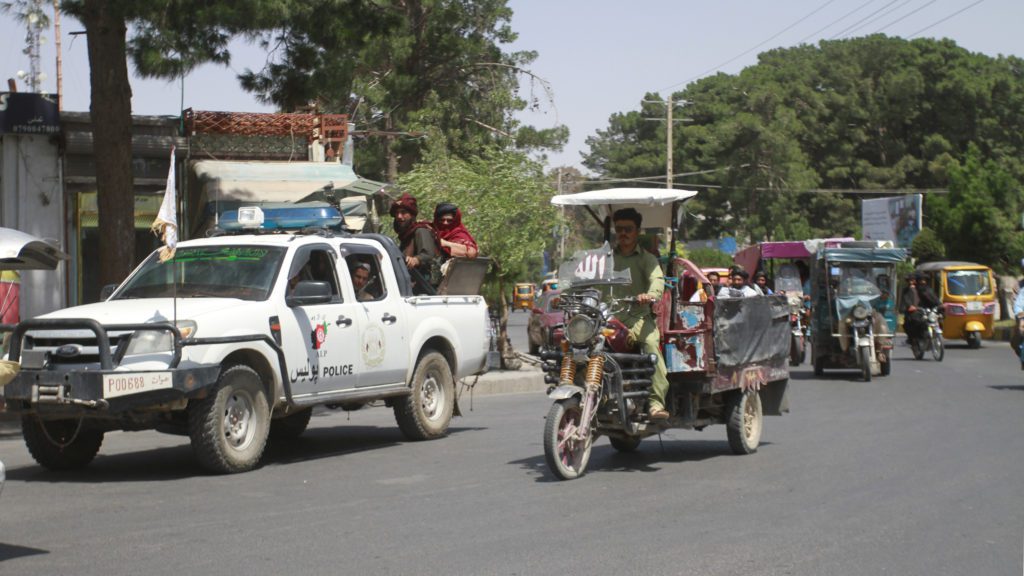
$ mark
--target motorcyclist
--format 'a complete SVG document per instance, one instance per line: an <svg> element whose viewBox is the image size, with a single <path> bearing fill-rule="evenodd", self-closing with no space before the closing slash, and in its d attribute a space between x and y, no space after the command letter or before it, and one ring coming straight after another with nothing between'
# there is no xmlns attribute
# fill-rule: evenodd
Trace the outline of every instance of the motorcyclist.
<svg viewBox="0 0 1024 576"><path fill-rule="evenodd" d="M904 331L911 340L919 339L927 328L927 321L921 308L935 308L939 306L940 302L928 285L925 276L919 273L909 275L907 286L904 290L901 299L901 308L904 315Z"/></svg>
<svg viewBox="0 0 1024 576"><path fill-rule="evenodd" d="M662 420L670 417L664 402L669 386L666 367L660 348L660 334L650 305L662 297L664 290L664 276L656 257L640 247L638 241L642 220L641 214L633 208L616 210L612 218L617 243L614 254L615 271L629 269L633 283L622 289L626 296L635 297L637 303L629 306L616 316L629 330L628 342L639 345L643 353L653 354L657 357L649 399L648 416L653 420Z"/></svg>

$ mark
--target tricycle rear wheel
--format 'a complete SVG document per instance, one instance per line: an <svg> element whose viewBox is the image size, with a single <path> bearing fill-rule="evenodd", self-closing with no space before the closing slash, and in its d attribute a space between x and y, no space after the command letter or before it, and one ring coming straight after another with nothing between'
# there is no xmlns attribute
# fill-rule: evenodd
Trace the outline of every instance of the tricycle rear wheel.
<svg viewBox="0 0 1024 576"><path fill-rule="evenodd" d="M727 432L729 444L733 453L739 455L751 454L757 451L763 429L763 415L759 393L754 390L748 390L741 392L737 391L730 396L728 411Z"/></svg>

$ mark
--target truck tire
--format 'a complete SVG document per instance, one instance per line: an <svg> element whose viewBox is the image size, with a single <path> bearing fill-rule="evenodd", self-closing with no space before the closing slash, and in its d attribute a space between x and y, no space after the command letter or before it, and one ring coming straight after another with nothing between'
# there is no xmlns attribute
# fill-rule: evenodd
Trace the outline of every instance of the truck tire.
<svg viewBox="0 0 1024 576"><path fill-rule="evenodd" d="M206 398L192 401L189 406L188 422L192 448L201 465L212 472L221 473L236 473L250 470L258 464L266 444L270 426L270 414L265 392L259 375L250 367L243 365L234 365L222 371L216 386Z"/></svg>
<svg viewBox="0 0 1024 576"><path fill-rule="evenodd" d="M22 430L25 443L30 453L37 463L50 470L71 470L85 467L95 458L103 441L104 434L102 430L91 429L84 423L74 419L52 420L44 421L35 416L24 415L22 419Z"/></svg>
<svg viewBox="0 0 1024 576"><path fill-rule="evenodd" d="M412 377L412 393L406 397L397 399L394 404L394 413L400 429L404 436L411 440L425 440L445 436L454 411L455 392L452 372L446 358L438 352L429 351L419 359Z"/></svg>
<svg viewBox="0 0 1024 576"><path fill-rule="evenodd" d="M274 441L286 441L300 437L307 428L311 418L312 412L312 408L308 408L283 417L272 420L270 424L269 440Z"/></svg>
<svg viewBox="0 0 1024 576"><path fill-rule="evenodd" d="M730 447L733 453L739 455L751 454L757 451L763 429L763 413L759 393L754 390L732 392L728 402L728 409L727 434Z"/></svg>

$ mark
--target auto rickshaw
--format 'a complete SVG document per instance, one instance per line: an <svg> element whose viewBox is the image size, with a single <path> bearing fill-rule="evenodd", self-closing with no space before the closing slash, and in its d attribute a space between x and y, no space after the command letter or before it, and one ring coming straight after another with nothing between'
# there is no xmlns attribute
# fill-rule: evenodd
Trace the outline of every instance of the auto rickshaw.
<svg viewBox="0 0 1024 576"><path fill-rule="evenodd" d="M896 264L906 259L906 249L881 247L875 242L848 242L837 248L822 248L817 250L815 264L811 271L811 314L812 358L815 376L821 376L825 368L858 368L865 381L870 381L873 375L887 376L891 371L891 355L897 320L897 304L893 281Z"/></svg>
<svg viewBox="0 0 1024 576"><path fill-rule="evenodd" d="M658 355L642 353L617 314L638 302L618 291L633 281L629 268L616 272L611 244L578 252L559 265L559 309L564 312L565 339L560 346L541 349L540 356L552 405L544 424L544 457L552 473L560 479L573 479L584 474L595 439L606 435L615 451L636 451L642 439L675 428L702 430L712 424L725 424L729 447L736 455L756 452L763 433L763 416L788 412L788 307L783 295L717 299L697 292L709 280L697 265L676 255L675 233L682 204L697 192L674 189L628 188L599 190L552 197L553 205L584 207L604 229L606 242L612 238L612 213L621 208L634 208L642 214L644 227L669 229L664 295L650 307L658 327L669 387L665 397L666 419L654 418L646 411Z"/></svg>
<svg viewBox="0 0 1024 576"><path fill-rule="evenodd" d="M992 337L996 302L996 286L993 272L989 267L976 263L956 261L939 261L919 264L914 272L923 273L928 279L929 285L942 302L942 334L945 339L965 339L969 348L980 348L982 338Z"/></svg>
<svg viewBox="0 0 1024 576"><path fill-rule="evenodd" d="M534 284L530 283L517 283L514 288L513 311L521 309L529 311L533 309L536 295L536 290Z"/></svg>

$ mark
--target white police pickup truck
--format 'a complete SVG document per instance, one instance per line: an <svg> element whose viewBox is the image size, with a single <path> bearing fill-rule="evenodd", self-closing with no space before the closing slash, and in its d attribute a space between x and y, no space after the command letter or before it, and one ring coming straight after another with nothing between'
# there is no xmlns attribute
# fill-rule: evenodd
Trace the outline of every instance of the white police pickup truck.
<svg viewBox="0 0 1024 576"><path fill-rule="evenodd" d="M173 258L163 263L154 252L105 301L62 310L17 324L11 339L9 358L21 362L21 372L4 390L7 410L21 413L25 443L37 463L54 470L86 466L96 456L106 431L151 429L189 435L196 457L206 469L221 473L243 472L257 466L268 438L298 437L307 427L314 405L354 409L379 400L392 407L401 432L410 439L431 439L445 435L456 408L454 379L483 371L489 343L487 307L481 295L413 295L409 273L394 242L381 235L334 233L325 228L294 233L266 233L266 222L261 233L224 235L180 243Z"/></svg>

